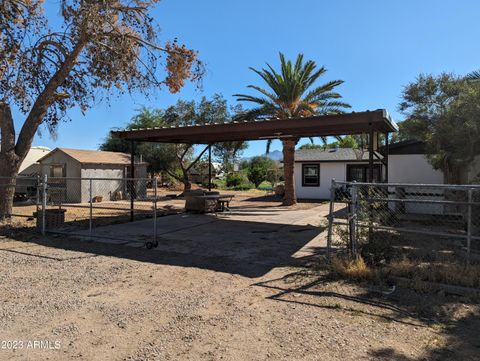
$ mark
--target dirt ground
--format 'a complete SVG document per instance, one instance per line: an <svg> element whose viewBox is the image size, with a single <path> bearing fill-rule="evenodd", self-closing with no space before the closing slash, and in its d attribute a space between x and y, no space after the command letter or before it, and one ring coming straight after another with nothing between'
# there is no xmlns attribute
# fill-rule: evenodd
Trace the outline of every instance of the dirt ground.
<svg viewBox="0 0 480 361"><path fill-rule="evenodd" d="M384 295L375 287L364 284L352 284L335 279L312 267L322 261L322 248L306 256L277 264L264 261L270 256L266 251L245 253L239 258L219 243L210 257L207 252L154 251L114 244L81 241L60 236L42 239L36 235L8 229L0 239L0 323L1 337L0 360L330 360L480 360L480 313L478 301L451 295L420 293L400 288L390 295ZM275 247L274 238L265 241ZM276 247L289 247L280 241ZM245 237L249 237L249 230L245 228ZM256 247L250 242L247 247Z"/></svg>

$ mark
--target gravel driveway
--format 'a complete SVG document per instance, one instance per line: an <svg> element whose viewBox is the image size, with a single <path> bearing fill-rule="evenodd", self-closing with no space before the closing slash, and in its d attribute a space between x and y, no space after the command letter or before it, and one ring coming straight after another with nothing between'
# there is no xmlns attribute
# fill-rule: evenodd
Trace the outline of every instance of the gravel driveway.
<svg viewBox="0 0 480 361"><path fill-rule="evenodd" d="M267 270L256 252L251 260L243 254L237 258L231 253L222 258L218 253L220 244L212 256L165 250L158 252L112 244L93 243L61 238L41 239L35 236L18 233L0 239L0 329L2 333L0 360L326 360L480 360L479 314L478 305L470 300L446 295L417 294L407 290L399 290L389 297L383 296L365 285L348 284L307 268L307 263L317 262L314 254L301 263L270 265Z"/></svg>

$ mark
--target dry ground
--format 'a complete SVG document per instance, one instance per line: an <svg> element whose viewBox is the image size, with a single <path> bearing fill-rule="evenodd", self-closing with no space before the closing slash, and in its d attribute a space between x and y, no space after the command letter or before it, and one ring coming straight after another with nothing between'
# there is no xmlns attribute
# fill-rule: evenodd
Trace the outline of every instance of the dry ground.
<svg viewBox="0 0 480 361"><path fill-rule="evenodd" d="M388 296L383 295L375 288L362 284L351 284L336 280L307 266L320 261L315 256L267 269L257 253L250 259L229 254L224 257L163 251L149 251L145 249L54 237L43 239L28 233L9 231L0 241L0 320L1 340L23 341L23 348L15 350L0 349L0 360L309 360L480 360L479 305L473 300L441 294L419 294L402 288ZM28 341L35 340L59 341L59 350L27 349ZM251 270L259 269L258 276L247 276L258 272L238 272L243 268ZM220 243L216 249L217 255L222 249Z"/></svg>

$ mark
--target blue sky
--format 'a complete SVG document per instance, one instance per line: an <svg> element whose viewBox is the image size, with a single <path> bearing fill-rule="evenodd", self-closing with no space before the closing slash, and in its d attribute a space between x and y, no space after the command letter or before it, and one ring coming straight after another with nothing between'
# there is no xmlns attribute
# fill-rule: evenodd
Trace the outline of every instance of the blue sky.
<svg viewBox="0 0 480 361"><path fill-rule="evenodd" d="M190 47L199 50L200 58L206 63L207 73L203 82L203 92L190 85L174 96L166 90L160 91L154 99L146 99L140 95L119 97L106 104L96 104L84 117L76 109L69 112L71 120L61 125L56 139L52 139L45 130L33 141L35 145L96 149L111 127L123 127L140 106L164 107L175 103L177 99L197 99L220 92L234 105L232 94L246 91L247 84L261 84L259 79L248 67L261 67L266 63L277 64L279 50L293 58L299 52L329 69L323 80L342 79L346 82L338 89L356 111L386 108L396 122L402 119L397 110L402 88L420 73L439 73L444 71L462 74L480 68L480 28L478 24L480 5L479 0L391 0L340 0L332 1L310 0L250 0L236 1L214 0L162 0L154 11L154 16L162 28L161 39L176 37ZM252 142L244 155L249 156L264 152L265 142ZM48 12L57 12L58 0L46 0ZM280 149L282 145L276 140L271 149ZM23 115L16 113L17 122Z"/></svg>

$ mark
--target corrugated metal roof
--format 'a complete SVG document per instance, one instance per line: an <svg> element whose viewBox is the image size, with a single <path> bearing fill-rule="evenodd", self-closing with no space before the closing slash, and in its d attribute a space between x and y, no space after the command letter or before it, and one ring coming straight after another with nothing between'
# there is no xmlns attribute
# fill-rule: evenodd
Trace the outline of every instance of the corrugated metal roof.
<svg viewBox="0 0 480 361"><path fill-rule="evenodd" d="M38 161L41 161L47 158L56 151L60 151L64 153L73 158L79 162L83 164L101 164L124 165L130 165L130 155L125 153L117 152L104 151L88 150L72 149L68 148L57 148L42 158Z"/></svg>
<svg viewBox="0 0 480 361"><path fill-rule="evenodd" d="M334 148L325 150L321 149L300 149L295 152L295 161L301 162L308 161L328 161L332 162L336 161L340 162L349 161L356 161L361 160L368 161L369 157L369 152L367 151L364 152L361 159L358 158L356 152L351 148Z"/></svg>
<svg viewBox="0 0 480 361"><path fill-rule="evenodd" d="M195 144L210 144L218 142L281 139L321 136L331 136L366 133L372 130L384 133L397 131L398 127L391 119L386 110L380 109L373 111L357 112L338 114L319 115L313 116L282 119L274 119L211 124L174 127L151 128L117 131L111 131L113 137L136 141Z"/></svg>

